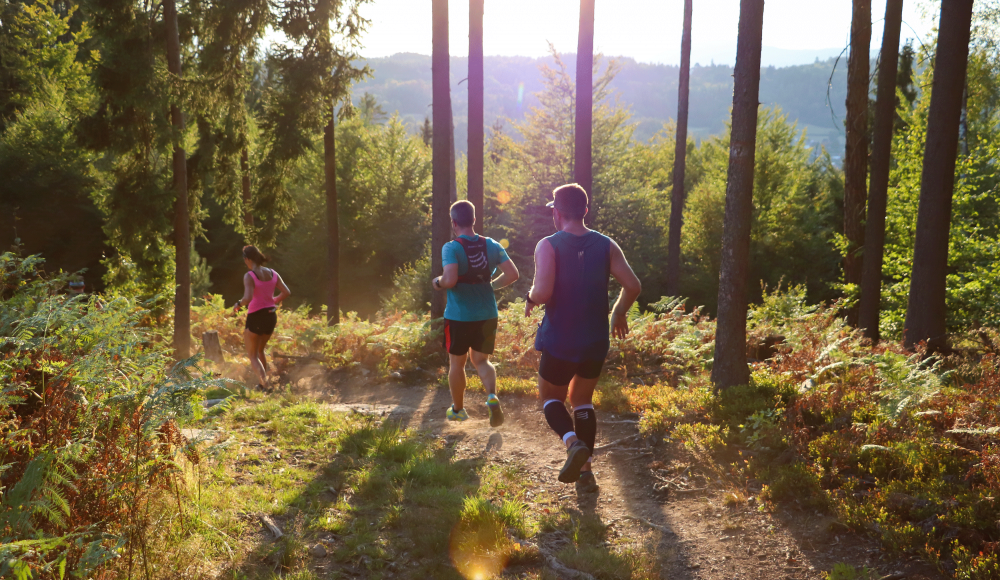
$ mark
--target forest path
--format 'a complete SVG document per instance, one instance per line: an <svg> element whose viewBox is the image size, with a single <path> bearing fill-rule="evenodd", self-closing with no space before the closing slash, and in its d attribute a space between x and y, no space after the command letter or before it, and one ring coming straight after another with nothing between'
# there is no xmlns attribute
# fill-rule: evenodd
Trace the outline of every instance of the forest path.
<svg viewBox="0 0 1000 580"><path fill-rule="evenodd" d="M597 497L577 497L574 486L560 483L555 477L565 457L564 446L546 424L537 398L499 394L505 409L505 425L491 429L482 393L467 392L466 405L471 420L460 423L445 420L445 411L451 403L449 392L430 379L409 385L374 381L358 374L326 372L316 366L290 371L295 391L303 391L336 408L388 416L407 428L431 432L445 439L457 460L476 456L504 464L515 464L524 472L532 510L592 514L610 528L609 537L633 542L636 547L651 552L660 565L660 577L675 580L743 579L821 579L840 562L860 570L867 567L876 579L936 579L946 577L916 558L894 558L883 553L876 541L853 533L829 515L797 508L779 507L775 512L761 511L753 501L753 488L726 501L728 490L719 482L706 482L666 444L656 437L641 438L634 418L598 412L597 447L628 438L625 442L598 453L593 465L601 489ZM543 547L556 552L560 540L542 534L536 539ZM671 491L658 491L665 481L671 481Z"/></svg>

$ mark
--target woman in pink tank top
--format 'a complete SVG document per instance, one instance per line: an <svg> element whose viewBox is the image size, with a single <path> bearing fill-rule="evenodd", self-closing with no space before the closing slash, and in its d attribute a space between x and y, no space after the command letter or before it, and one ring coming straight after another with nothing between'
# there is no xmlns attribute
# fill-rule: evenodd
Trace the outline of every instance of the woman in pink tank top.
<svg viewBox="0 0 1000 580"><path fill-rule="evenodd" d="M234 311L238 311L241 306L249 304L244 334L245 347L253 370L260 380L260 387L268 386L268 366L265 355L264 349L276 325L276 309L278 304L291 294L278 273L262 266L268 260L255 246L249 245L243 248L243 259L249 271L244 275L244 297L234 305ZM280 292L275 297L275 288Z"/></svg>

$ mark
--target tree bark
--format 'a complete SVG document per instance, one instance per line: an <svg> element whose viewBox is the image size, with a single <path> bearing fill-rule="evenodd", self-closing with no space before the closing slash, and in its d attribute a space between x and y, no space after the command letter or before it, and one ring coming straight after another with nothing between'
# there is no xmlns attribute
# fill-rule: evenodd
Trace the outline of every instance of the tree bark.
<svg viewBox="0 0 1000 580"><path fill-rule="evenodd" d="M242 196L244 212L244 227L247 233L252 231L254 224L253 215L251 209L252 197L248 147L244 146L241 152Z"/></svg>
<svg viewBox="0 0 1000 580"><path fill-rule="evenodd" d="M591 212L587 220L590 224L595 210L592 173L593 64L594 13L596 0L581 0L576 71L575 136L574 180L586 190L590 199Z"/></svg>
<svg viewBox="0 0 1000 580"><path fill-rule="evenodd" d="M176 102L170 105L170 115L173 128L175 141L172 158L173 182L176 194L174 206L175 285L173 346L175 358L179 360L190 356L190 341L191 266L190 261L191 247L186 166L186 154L181 146L184 130L184 116ZM177 11L175 0L164 0L164 17L167 35L167 58L168 70L171 76L181 78L180 48Z"/></svg>
<svg viewBox="0 0 1000 580"><path fill-rule="evenodd" d="M339 227L338 196L336 182L335 125L336 108L334 104L331 108L331 115L324 132L324 162L327 228L327 283L326 294L327 316L328 325L335 325L340 323L339 290Z"/></svg>
<svg viewBox="0 0 1000 580"><path fill-rule="evenodd" d="M443 271L441 252L443 245L449 241L450 231L449 203L451 182L450 161L452 143L451 124L449 119L451 110L448 27L448 0L432 0L432 76L433 98L432 110L433 120L432 159L432 277L440 276ZM432 294L431 315L434 319L443 317L446 300L445 292L436 291Z"/></svg>
<svg viewBox="0 0 1000 580"><path fill-rule="evenodd" d="M864 245L865 224L865 206L867 194L867 170L868 166L867 133L870 46L871 40L871 0L853 0L853 13L852 17L845 126L846 132L844 208L844 232L848 245L844 261L845 282L849 284L861 284L862 272L862 249ZM848 324L857 325L859 312L855 306L848 311Z"/></svg>
<svg viewBox="0 0 1000 580"><path fill-rule="evenodd" d="M468 173L467 198L474 205L476 218L475 231L483 234L485 217L484 210L484 67L483 57L483 24L484 0L470 0L469 68L468 87L469 94L468 131Z"/></svg>
<svg viewBox="0 0 1000 580"><path fill-rule="evenodd" d="M967 69L973 0L950 0L941 4L941 15L928 120L909 299L904 334L904 344L910 348L922 341L927 341L928 348L933 351L946 349L946 281L951 212L959 134L959 127Z"/></svg>
<svg viewBox="0 0 1000 580"><path fill-rule="evenodd" d="M672 198L668 237L668 253L666 277L666 288L668 296L678 296L680 292L680 254L681 232L683 224L683 210L686 196L684 191L689 99L692 7L692 0L685 0L678 97L675 155L673 173Z"/></svg>
<svg viewBox="0 0 1000 580"><path fill-rule="evenodd" d="M736 64L734 70L734 91L731 136L718 301L719 306L712 378L717 390L749 382L750 375L746 355L747 278L748 271L757 124L764 0L741 0Z"/></svg>
<svg viewBox="0 0 1000 580"><path fill-rule="evenodd" d="M887 0L880 60L871 163L871 171L864 241L864 254L859 311L859 326L874 345L880 340L879 322L887 197L891 157L891 149L895 117L897 64L903 0Z"/></svg>

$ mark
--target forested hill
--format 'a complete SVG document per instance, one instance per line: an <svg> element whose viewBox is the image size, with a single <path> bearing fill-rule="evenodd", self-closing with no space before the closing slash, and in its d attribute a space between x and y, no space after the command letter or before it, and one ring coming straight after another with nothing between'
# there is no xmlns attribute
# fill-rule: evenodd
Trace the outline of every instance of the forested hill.
<svg viewBox="0 0 1000 580"><path fill-rule="evenodd" d="M766 67L761 70L760 98L763 105L778 105L807 132L811 143L824 143L835 156L843 145L842 129L846 92L846 61L840 60L829 84L835 58L810 64L778 68ZM374 77L355 85L356 100L366 92L371 93L388 113L398 112L411 127L422 123L431 112L431 57L407 52L368 61ZM662 128L664 122L675 117L677 104L678 66L642 63L626 57L613 57L621 68L612 84L619 96L620 103L631 108L639 140L646 140ZM500 116L518 120L538 102L534 95L542 89L540 65L554 66L554 58L487 56L485 60L485 114L488 127ZM692 65L689 132L697 139L722 132L732 103L733 69L726 65ZM456 147L463 152L467 144L467 78L468 60L464 57L451 57L452 98L455 120ZM575 54L560 55L571 75L575 76Z"/></svg>

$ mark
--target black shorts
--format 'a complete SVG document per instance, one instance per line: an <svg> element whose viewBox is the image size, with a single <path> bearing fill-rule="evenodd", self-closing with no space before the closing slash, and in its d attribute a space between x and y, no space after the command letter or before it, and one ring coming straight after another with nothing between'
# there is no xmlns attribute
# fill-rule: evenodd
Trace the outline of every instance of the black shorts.
<svg viewBox="0 0 1000 580"><path fill-rule="evenodd" d="M246 320L245 328L251 332L258 335L271 335L275 328L277 319L275 307L258 310L248 314Z"/></svg>
<svg viewBox="0 0 1000 580"><path fill-rule="evenodd" d="M543 351L540 360L538 374L546 381L556 386L567 386L575 376L586 379L595 379L599 377L603 368L604 360L586 360L578 363L560 359L550 355L547 351Z"/></svg>
<svg viewBox="0 0 1000 580"><path fill-rule="evenodd" d="M448 354L459 355L468 354L469 349L488 355L493 354L498 323L498 318L480 321L457 321L445 319L443 339L443 345Z"/></svg>

